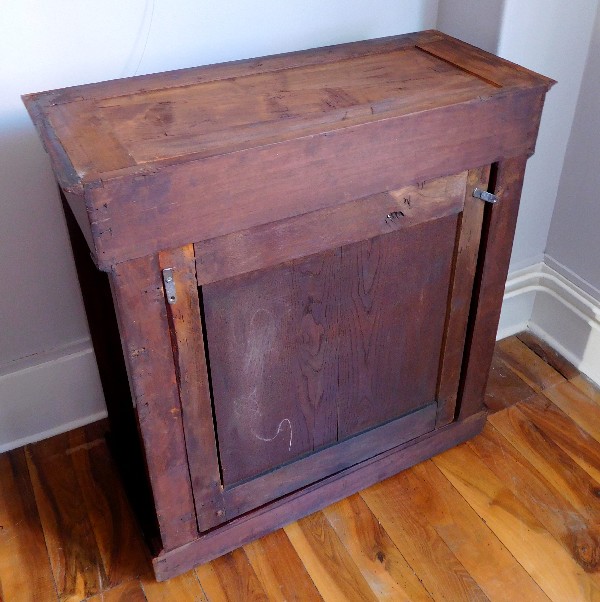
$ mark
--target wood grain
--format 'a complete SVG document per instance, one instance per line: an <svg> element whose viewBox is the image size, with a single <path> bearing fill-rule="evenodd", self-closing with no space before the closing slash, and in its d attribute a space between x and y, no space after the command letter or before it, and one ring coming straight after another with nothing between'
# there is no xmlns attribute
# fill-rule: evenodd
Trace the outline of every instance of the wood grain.
<svg viewBox="0 0 600 602"><path fill-rule="evenodd" d="M139 581L133 580L120 585L109 590L91 597L87 599L87 602L147 602L148 598L146 597Z"/></svg>
<svg viewBox="0 0 600 602"><path fill-rule="evenodd" d="M161 270L171 268L178 302L166 305L170 330L172 334L184 434L199 531L204 531L230 518L226 514L222 497L221 477L216 439L209 376L205 352L204 336L198 288L196 282L196 270L193 244L179 249L164 251L159 254L159 266Z"/></svg>
<svg viewBox="0 0 600 602"><path fill-rule="evenodd" d="M520 401L526 400L532 397L537 393L513 370L499 357L497 353L493 357L484 399L486 408L491 412L498 411L511 406Z"/></svg>
<svg viewBox="0 0 600 602"><path fill-rule="evenodd" d="M519 404L519 410L539 429L547 435L556 443L584 470L600 485L600 444L558 407L545 397L538 396L528 399L526 403Z"/></svg>
<svg viewBox="0 0 600 602"><path fill-rule="evenodd" d="M461 445L433 459L435 463L452 484L484 521L516 559L534 579L549 598L557 602L568 600L594 600L600 595L600 591L594 582L569 554L561 544L557 542L534 515L512 494L507 486L499 479L467 445Z"/></svg>
<svg viewBox="0 0 600 602"><path fill-rule="evenodd" d="M7 602L18 600L25 602L45 602L57 600L57 594L52 574L50 561L27 467L24 450L20 448L0 455L0 600Z"/></svg>
<svg viewBox="0 0 600 602"><path fill-rule="evenodd" d="M460 376L466 339L466 335L476 272L482 229L484 206L479 199L472 196L475 188L487 190L490 168L486 167L469 171L465 188L463 210L458 225L452 270L451 284L448 299L440 368L437 389L437 397L439 405L436 426L442 426L452 421L455 416Z"/></svg>
<svg viewBox="0 0 600 602"><path fill-rule="evenodd" d="M459 600L471 601L488 599L473 578L423 515L419 509L405 502L407 491L403 478L395 478L376 485L359 493L406 560L419 577L424 586L435 600L446 600L455 602Z"/></svg>
<svg viewBox="0 0 600 602"><path fill-rule="evenodd" d="M464 204L465 172L457 175L433 180L348 202L325 209L309 212L276 222L206 240L196 244L195 249L198 265L198 281L200 285L270 266L401 229L409 228L417 224L460 212Z"/></svg>
<svg viewBox="0 0 600 602"><path fill-rule="evenodd" d="M528 384L537 392L539 392L565 381L565 378L522 342L518 339L512 338L498 342L498 354L501 359Z"/></svg>
<svg viewBox="0 0 600 602"><path fill-rule="evenodd" d="M405 502L419 511L469 573L490 600L502 600L507 590L519 592L523 599L532 600L549 600L535 582L500 541L431 461L426 461L400 474L396 479L401 483L406 494Z"/></svg>
<svg viewBox="0 0 600 602"><path fill-rule="evenodd" d="M205 593L195 572L190 571L172 578L167 581L160 583L156 581L152 573L148 571L141 580L141 584L145 595L148 602L206 602L207 600Z"/></svg>
<svg viewBox="0 0 600 602"><path fill-rule="evenodd" d="M488 425L477 439L469 444L497 476L560 543L588 574L598 573L600 561L600 528L587 512L581 512L581 504L572 498L569 490L558 488L556 483L547 467L530 461L522 456L518 450L496 429ZM545 451L541 448L540 455Z"/></svg>
<svg viewBox="0 0 600 602"><path fill-rule="evenodd" d="M269 600L274 602L279 601L316 602L322 600L300 557L291 544L284 530L278 530L258 540L245 545L244 549L252 567Z"/></svg>
<svg viewBox="0 0 600 602"><path fill-rule="evenodd" d="M406 560L364 501L359 495L354 495L324 509L323 513L364 577L379 600L404 601L411 602L431 600L431 597Z"/></svg>
<svg viewBox="0 0 600 602"><path fill-rule="evenodd" d="M325 517L322 513L316 513L286 527L285 531L296 551L302 558L305 566L323 599L327 602L337 600L360 601L375 601L377 597L346 550L335 532Z"/></svg>
<svg viewBox="0 0 600 602"><path fill-rule="evenodd" d="M589 398L594 401L600 406L600 392L597 384L592 381L582 374L570 379L571 383Z"/></svg>
<svg viewBox="0 0 600 602"><path fill-rule="evenodd" d="M186 543L196 536L198 532L186 451L175 367L166 311L166 304L158 257L147 257L136 261L119 264L111 275L111 286L114 294L125 356L150 478L162 542L165 549L170 549Z"/></svg>
<svg viewBox="0 0 600 602"><path fill-rule="evenodd" d="M598 403L583 393L576 387L567 381L554 387L544 390L544 395L568 415L577 424L596 440L600 442L600 416L597 411Z"/></svg>
<svg viewBox="0 0 600 602"><path fill-rule="evenodd" d="M64 443L70 438L67 434L31 445L26 450L27 461L36 501L40 516L53 574L59 599L69 602L82 599L98 593L108 586L108 579L102 557L86 507L71 455L67 453L68 446Z"/></svg>
<svg viewBox="0 0 600 602"><path fill-rule="evenodd" d="M244 551L240 548L216 559L211 564L211 570L213 574L209 579L205 579L203 571L198 571L198 575L203 588L210 600L223 598L232 602L239 600L246 600L250 602L268 602L268 598L251 565Z"/></svg>
<svg viewBox="0 0 600 602"><path fill-rule="evenodd" d="M516 337L528 347L546 363L556 370L566 379L571 379L576 378L580 374L578 369L564 358L547 343L529 331L524 331L516 335Z"/></svg>

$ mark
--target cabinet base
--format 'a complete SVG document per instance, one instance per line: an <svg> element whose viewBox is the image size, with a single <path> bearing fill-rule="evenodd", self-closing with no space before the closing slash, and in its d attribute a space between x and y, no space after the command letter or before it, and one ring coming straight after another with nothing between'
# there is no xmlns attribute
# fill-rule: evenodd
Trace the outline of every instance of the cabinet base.
<svg viewBox="0 0 600 602"><path fill-rule="evenodd" d="M202 535L189 543L166 552L162 552L152 559L157 581L163 581L209 561L298 519L359 491L469 439L478 434L484 426L487 413L482 411L463 420L453 423L378 455L239 517Z"/></svg>

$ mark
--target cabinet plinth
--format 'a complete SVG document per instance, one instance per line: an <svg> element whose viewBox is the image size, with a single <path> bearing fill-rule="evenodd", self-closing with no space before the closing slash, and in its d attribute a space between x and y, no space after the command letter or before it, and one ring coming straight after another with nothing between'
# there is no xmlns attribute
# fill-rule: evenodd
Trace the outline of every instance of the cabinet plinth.
<svg viewBox="0 0 600 602"><path fill-rule="evenodd" d="M33 94L23 98L50 157L61 192L109 413L113 446L152 549L157 579L164 579L204 562L474 436L484 424L483 396L497 328L526 161L534 150L543 102L553 81L432 30L420 33Z"/></svg>

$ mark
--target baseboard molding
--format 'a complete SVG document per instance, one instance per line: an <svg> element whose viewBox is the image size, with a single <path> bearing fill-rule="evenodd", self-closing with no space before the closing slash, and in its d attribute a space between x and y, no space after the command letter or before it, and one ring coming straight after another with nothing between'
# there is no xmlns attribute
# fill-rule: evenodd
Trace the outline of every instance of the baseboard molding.
<svg viewBox="0 0 600 602"><path fill-rule="evenodd" d="M47 353L37 354L0 367L0 453L33 442L52 436L106 417L106 410L94 354L88 338Z"/></svg>
<svg viewBox="0 0 600 602"><path fill-rule="evenodd" d="M544 263L539 263L511 273L507 281L498 335L498 339L505 338L527 328L545 341L596 383L600 383L600 301Z"/></svg>

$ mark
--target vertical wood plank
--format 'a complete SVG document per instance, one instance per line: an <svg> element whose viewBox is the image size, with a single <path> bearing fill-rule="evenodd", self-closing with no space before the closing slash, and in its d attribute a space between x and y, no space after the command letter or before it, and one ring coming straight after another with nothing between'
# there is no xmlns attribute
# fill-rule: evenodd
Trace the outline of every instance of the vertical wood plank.
<svg viewBox="0 0 600 602"><path fill-rule="evenodd" d="M172 348L170 339L160 267L156 257L150 256L116 265L111 276L111 284L117 307L121 336L137 411L140 432L143 440L162 542L165 550L173 549L194 539L198 533L186 452Z"/></svg>
<svg viewBox="0 0 600 602"><path fill-rule="evenodd" d="M323 513L335 531L346 549L379 600L415 602L433 600L400 551L394 544L386 532L359 495L354 495L324 509Z"/></svg>
<svg viewBox="0 0 600 602"><path fill-rule="evenodd" d="M0 455L0 599L5 601L18 600L25 602L56 602L58 599L47 549L30 479L24 451L20 448Z"/></svg>
<svg viewBox="0 0 600 602"><path fill-rule="evenodd" d="M227 519L224 508L211 398L198 291L193 244L182 248L161 252L159 256L160 269L172 268L177 297L177 303L167 305L168 316L174 337L175 357L181 402L183 423L195 505L200 532L206 530Z"/></svg>
<svg viewBox="0 0 600 602"><path fill-rule="evenodd" d="M450 602L482 600L488 599L479 586L419 510L406 503L406 491L401 481L393 477L359 493L367 505L418 576L434 600L444 600Z"/></svg>
<svg viewBox="0 0 600 602"><path fill-rule="evenodd" d="M66 434L28 446L26 450L27 461L43 528L59 599L72 601L81 600L103 590L108 582L100 550L97 544L71 457L67 452L68 446L65 441L70 436Z"/></svg>
<svg viewBox="0 0 600 602"><path fill-rule="evenodd" d="M323 600L296 551L293 547L284 531L280 529L262 538L244 546L246 554L269 600L274 602L278 601L317 602Z"/></svg>
<svg viewBox="0 0 600 602"><path fill-rule="evenodd" d="M377 596L371 589L322 512L318 512L285 527L285 531L297 552L301 556L306 567L322 597L327 602L335 602L340 600L373 602L377 600Z"/></svg>
<svg viewBox="0 0 600 602"><path fill-rule="evenodd" d="M487 190L490 167L486 166L468 172L463 209L459 223L446 318L437 395L439 405L436 426L441 427L454 419L468 321L480 243L484 210L484 203L479 199L473 197L473 190L477 188Z"/></svg>
<svg viewBox="0 0 600 602"><path fill-rule="evenodd" d="M543 526L536 517L513 495L509 489L484 463L468 445L464 444L445 452L432 460L516 559L534 579L549 598L556 602L568 600L593 600L600 596L600 590L585 572L562 546Z"/></svg>
<svg viewBox="0 0 600 602"><path fill-rule="evenodd" d="M459 400L458 417L464 418L479 411L482 407L492 357L511 252L527 156L522 156L504 160L497 164L496 173L492 172L491 178L495 179L493 192L501 199L495 204L486 204L484 218L481 249L478 262L476 282L473 298L472 309L467 335L464 366L466 370L459 389Z"/></svg>

